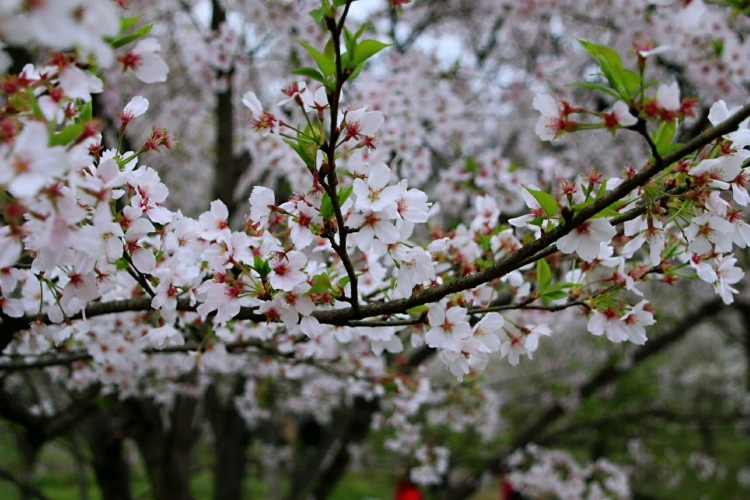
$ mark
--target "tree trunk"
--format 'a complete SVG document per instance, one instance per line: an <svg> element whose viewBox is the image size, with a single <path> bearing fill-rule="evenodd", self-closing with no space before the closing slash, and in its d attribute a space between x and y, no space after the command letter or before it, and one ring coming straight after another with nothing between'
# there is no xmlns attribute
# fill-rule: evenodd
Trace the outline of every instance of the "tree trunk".
<svg viewBox="0 0 750 500"><path fill-rule="evenodd" d="M295 470L289 500L301 500L309 498L320 500L327 498L343 476L347 469L351 458L348 448L349 444L362 442L369 432L373 414L379 409L379 403L378 399L368 400L361 397L356 397L352 407L341 407L334 414L333 420L321 444L307 460L305 466Z"/></svg>
<svg viewBox="0 0 750 500"><path fill-rule="evenodd" d="M103 498L110 500L128 500L132 499L130 465L125 455L123 443L125 435L121 425L117 418L117 413L122 410L118 404L94 415L89 421L86 429L87 437L92 456L92 464L97 484Z"/></svg>
<svg viewBox="0 0 750 500"><path fill-rule="evenodd" d="M234 404L234 397L244 389L244 378L238 377L227 398L222 399L216 386L211 386L206 393L206 408L213 431L215 441L214 445L215 457L213 476L215 500L235 500L245 498L243 494L243 483L247 462L246 450L251 437L247 424L237 410Z"/></svg>
<svg viewBox="0 0 750 500"><path fill-rule="evenodd" d="M141 400L132 400L128 402L133 413L134 425L131 431L143 458L152 489L152 497L156 500L194 500L189 485L192 448L197 436L197 430L194 426L196 409L198 404L197 400L179 396L176 400L169 416L169 424L165 426L162 420L159 408L149 401Z"/></svg>

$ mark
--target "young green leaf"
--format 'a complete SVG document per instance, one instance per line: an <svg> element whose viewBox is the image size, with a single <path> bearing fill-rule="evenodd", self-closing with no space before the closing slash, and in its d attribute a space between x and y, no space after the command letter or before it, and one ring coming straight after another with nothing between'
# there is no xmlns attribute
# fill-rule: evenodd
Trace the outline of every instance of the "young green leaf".
<svg viewBox="0 0 750 500"><path fill-rule="evenodd" d="M674 121L664 121L654 134L652 138L653 141L659 154L664 154L668 151L675 134L676 126Z"/></svg>
<svg viewBox="0 0 750 500"><path fill-rule="evenodd" d="M324 193L321 201L320 208L320 212L322 217L327 220L332 218L334 213L333 204L330 197L328 193Z"/></svg>
<svg viewBox="0 0 750 500"><path fill-rule="evenodd" d="M116 49L124 46L144 37L149 34L152 28L153 24L149 24L140 28L132 34L126 35L119 37L114 38L109 42L112 47Z"/></svg>
<svg viewBox="0 0 750 500"><path fill-rule="evenodd" d="M308 51L318 66L325 77L333 76L336 72L336 66L334 60L319 51L304 41L299 41L300 45Z"/></svg>
<svg viewBox="0 0 750 500"><path fill-rule="evenodd" d="M556 199L550 194L542 191L531 189L525 186L524 187L534 198L538 202L540 206L549 217L553 216L559 211L559 206Z"/></svg>
<svg viewBox="0 0 750 500"><path fill-rule="evenodd" d="M293 70L292 73L298 75L307 77L311 79L325 84L327 83L326 79L317 69L310 67L300 67L300 68Z"/></svg>
<svg viewBox="0 0 750 500"><path fill-rule="evenodd" d="M353 185L351 185L341 189L338 193L337 197L339 206L342 206L351 194L353 190Z"/></svg>
<svg viewBox="0 0 750 500"><path fill-rule="evenodd" d="M551 281L552 275L551 270L548 264L545 259L539 259L536 264L536 277L539 291L545 290Z"/></svg>
<svg viewBox="0 0 750 500"><path fill-rule="evenodd" d="M331 291L332 285L330 278L327 274L323 273L313 276L313 284L309 290L302 295L307 296L312 294L316 294L323 293Z"/></svg>
<svg viewBox="0 0 750 500"><path fill-rule="evenodd" d="M370 40L364 40L357 45L354 52L353 65L356 66L364 62L382 50L392 45L375 40L368 39Z"/></svg>
<svg viewBox="0 0 750 500"><path fill-rule="evenodd" d="M265 260L259 256L255 255L254 258L254 262L251 267L263 278L267 276L271 273L271 268L267 260Z"/></svg>
<svg viewBox="0 0 750 500"><path fill-rule="evenodd" d="M67 126L60 131L54 134L50 137L49 146L64 146L69 144L83 133L84 126L80 123L74 123Z"/></svg>

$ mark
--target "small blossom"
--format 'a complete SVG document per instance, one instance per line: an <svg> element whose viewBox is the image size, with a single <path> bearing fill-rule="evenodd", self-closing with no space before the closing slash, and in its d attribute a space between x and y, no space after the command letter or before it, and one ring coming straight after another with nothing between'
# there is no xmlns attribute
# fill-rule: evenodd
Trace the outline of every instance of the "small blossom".
<svg viewBox="0 0 750 500"><path fill-rule="evenodd" d="M142 96L134 96L125 107L121 116L121 121L125 124L142 115L149 109L149 101Z"/></svg>
<svg viewBox="0 0 750 500"><path fill-rule="evenodd" d="M429 307L428 320L431 327L425 336L425 341L429 347L446 349L457 352L461 352L461 341L469 338L472 334L472 328L466 320L466 309L459 307L452 307L446 310L444 305L440 304L431 304Z"/></svg>
<svg viewBox="0 0 750 500"><path fill-rule="evenodd" d="M169 68L162 58L155 53L161 49L160 43L155 38L146 38L139 41L132 50L122 56L118 56L118 60L123 64L123 71L129 70L133 71L137 78L145 83L153 83L166 81L169 70Z"/></svg>
<svg viewBox="0 0 750 500"><path fill-rule="evenodd" d="M601 218L591 219L582 223L572 231L558 240L557 245L558 249L562 252L568 254L576 252L580 258L587 261L591 261L599 256L601 243L610 241L615 236L616 232L615 228L605 219Z"/></svg>
<svg viewBox="0 0 750 500"><path fill-rule="evenodd" d="M611 112L604 115L604 124L606 128L613 130L618 127L627 127L637 124L637 118L630 113L628 106L621 100L615 103Z"/></svg>

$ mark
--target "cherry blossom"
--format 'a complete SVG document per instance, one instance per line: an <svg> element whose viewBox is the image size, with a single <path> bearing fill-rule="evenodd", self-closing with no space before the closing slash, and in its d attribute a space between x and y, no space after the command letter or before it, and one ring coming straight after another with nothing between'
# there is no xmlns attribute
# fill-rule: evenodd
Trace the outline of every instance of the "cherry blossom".
<svg viewBox="0 0 750 500"><path fill-rule="evenodd" d="M724 218L708 213L704 213L692 219L689 226L685 230L685 234L689 244L689 250L699 254L710 253L714 248L720 252L728 252L731 248L732 244L732 240L731 236L734 231L733 225Z"/></svg>
<svg viewBox="0 0 750 500"><path fill-rule="evenodd" d="M134 48L122 56L118 56L118 61L122 62L123 70L127 70L132 71L138 79L146 83L164 82L167 78L169 68L162 58L155 53L161 50L161 46L157 39L151 38L146 38L137 42Z"/></svg>
<svg viewBox="0 0 750 500"><path fill-rule="evenodd" d="M441 304L432 304L429 309L428 316L429 323L431 327L425 335L425 340L428 346L435 348L441 348L457 352L461 352L461 341L468 339L472 334L471 327L466 320L466 309L459 307L451 307L446 310Z"/></svg>
<svg viewBox="0 0 750 500"><path fill-rule="evenodd" d="M0 184L5 184L9 192L17 197L30 197L36 194L44 185L63 173L69 166L69 159L62 146L39 146L49 144L49 136L47 127L43 123L36 121L32 121L25 124L24 128L10 147L5 144L0 149Z"/></svg>
<svg viewBox="0 0 750 500"><path fill-rule="evenodd" d="M587 221L579 225L575 229L558 240L557 245L558 249L564 253L570 254L575 252L582 260L591 261L599 256L601 243L611 240L616 233L616 229L605 219L599 218Z"/></svg>

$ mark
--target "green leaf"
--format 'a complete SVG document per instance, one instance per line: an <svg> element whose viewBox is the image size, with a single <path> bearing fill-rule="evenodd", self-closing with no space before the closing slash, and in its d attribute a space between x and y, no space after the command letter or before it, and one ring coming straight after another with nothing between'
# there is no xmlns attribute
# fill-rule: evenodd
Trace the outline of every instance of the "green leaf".
<svg viewBox="0 0 750 500"><path fill-rule="evenodd" d="M357 45L357 35L351 33L345 26L343 31L344 35L345 46L347 53L351 53L353 54Z"/></svg>
<svg viewBox="0 0 750 500"><path fill-rule="evenodd" d="M320 208L320 212L323 218L327 220L332 218L334 213L333 204L330 197L328 193L324 193L321 202Z"/></svg>
<svg viewBox="0 0 750 500"><path fill-rule="evenodd" d="M316 159L317 147L313 144L309 142L296 142L288 139L284 139L284 142L288 144L299 156L308 168L314 168Z"/></svg>
<svg viewBox="0 0 750 500"><path fill-rule="evenodd" d="M627 97L633 97L640 89L642 80L641 76L637 73L627 69L623 69L620 73L621 78L627 92ZM625 101L628 102L628 100L626 97Z"/></svg>
<svg viewBox="0 0 750 500"><path fill-rule="evenodd" d="M605 195L606 191L607 179L604 179L602 183L600 185L596 195L595 200L597 200L601 198Z"/></svg>
<svg viewBox="0 0 750 500"><path fill-rule="evenodd" d="M271 268L267 260L265 260L259 256L255 255L254 258L254 262L251 267L263 278L269 275L271 271Z"/></svg>
<svg viewBox="0 0 750 500"><path fill-rule="evenodd" d="M595 217L599 218L600 217L616 217L622 215L621 213L620 213L611 206L609 206L597 213Z"/></svg>
<svg viewBox="0 0 750 500"><path fill-rule="evenodd" d="M92 118L93 111L92 106L92 100L84 103L81 107L79 114L79 120L84 123L89 122Z"/></svg>
<svg viewBox="0 0 750 500"><path fill-rule="evenodd" d="M558 300L566 298L570 295L568 289L579 286L575 284L567 282L563 282L561 283L557 283L540 292L540 296L547 299L552 300Z"/></svg>
<svg viewBox="0 0 750 500"><path fill-rule="evenodd" d="M324 18L328 10L325 5L316 9L309 11L308 14L318 25L322 24Z"/></svg>
<svg viewBox="0 0 750 500"><path fill-rule="evenodd" d="M313 284L307 292L302 295L307 296L312 294L316 294L323 293L331 291L332 285L330 278L327 274L321 273L313 277Z"/></svg>
<svg viewBox="0 0 750 500"><path fill-rule="evenodd" d="M351 194L353 190L353 185L342 188L339 192L337 196L338 201L338 205L341 206L343 205Z"/></svg>
<svg viewBox="0 0 750 500"><path fill-rule="evenodd" d="M549 217L553 216L559 211L559 206L556 199L550 194L542 191L531 189L526 186L523 187L533 196L540 206Z"/></svg>
<svg viewBox="0 0 750 500"><path fill-rule="evenodd" d="M540 293L541 297L551 300L559 300L567 298L570 294L566 291L562 290L551 290Z"/></svg>
<svg viewBox="0 0 750 500"><path fill-rule="evenodd" d="M129 264L126 258L119 258L113 262L117 270L123 271L129 269Z"/></svg>
<svg viewBox="0 0 750 500"><path fill-rule="evenodd" d="M325 219L329 219L333 217L334 213L334 208L330 196L325 192L321 201L320 212ZM353 190L353 186L343 187L337 194L338 206L341 206L348 198L351 194Z"/></svg>
<svg viewBox="0 0 750 500"><path fill-rule="evenodd" d="M83 133L84 126L80 123L74 123L67 126L60 131L54 134L50 138L50 146L64 146L69 144L77 138Z"/></svg>
<svg viewBox="0 0 750 500"><path fill-rule="evenodd" d="M317 69L310 67L302 67L292 71L292 74L300 75L325 84L327 83L326 79Z"/></svg>
<svg viewBox="0 0 750 500"><path fill-rule="evenodd" d="M148 24L138 29L138 30L131 34L115 38L110 41L111 46L116 49L126 45L143 37L149 34L152 28L153 24Z"/></svg>
<svg viewBox="0 0 750 500"><path fill-rule="evenodd" d="M669 149L675 134L676 128L675 121L664 121L654 134L652 140L654 143L659 154L665 154Z"/></svg>
<svg viewBox="0 0 750 500"><path fill-rule="evenodd" d="M536 276L538 288L539 291L546 289L551 281L552 275L551 269L545 259L539 259L536 264Z"/></svg>
<svg viewBox="0 0 750 500"><path fill-rule="evenodd" d="M120 17L120 33L124 33L136 24L140 20L142 16L137 16L133 17Z"/></svg>
<svg viewBox="0 0 750 500"><path fill-rule="evenodd" d="M349 78L349 80L354 80L361 72L364 68L366 63L362 63L357 66L351 74Z"/></svg>
<svg viewBox="0 0 750 500"><path fill-rule="evenodd" d="M632 93L639 88L641 79L638 74L622 68L622 61L618 53L611 48L593 43L585 40L579 40L579 42L599 66L603 74L620 98L629 102Z"/></svg>
<svg viewBox="0 0 750 500"><path fill-rule="evenodd" d="M382 50L392 45L377 40L367 39L369 40L364 40L357 45L354 52L353 63L356 66L364 62Z"/></svg>
<svg viewBox="0 0 750 500"><path fill-rule="evenodd" d="M618 93L610 88L603 85L590 82L575 82L577 83L570 84L570 86L587 88L600 91L609 95L617 99L621 98Z"/></svg>
<svg viewBox="0 0 750 500"><path fill-rule="evenodd" d="M336 66L334 60L319 51L304 41L299 41L300 45L308 51L325 77L336 75Z"/></svg>

